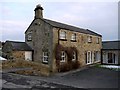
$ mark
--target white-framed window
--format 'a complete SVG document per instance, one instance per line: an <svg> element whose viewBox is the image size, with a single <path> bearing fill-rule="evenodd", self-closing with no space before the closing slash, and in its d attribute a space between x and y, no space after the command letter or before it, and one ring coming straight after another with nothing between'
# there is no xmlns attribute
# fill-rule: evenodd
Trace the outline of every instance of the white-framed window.
<svg viewBox="0 0 120 90"><path fill-rule="evenodd" d="M66 32L65 31L61 31L60 34L59 38L62 39L66 39Z"/></svg>
<svg viewBox="0 0 120 90"><path fill-rule="evenodd" d="M107 59L108 57L107 63L115 63L116 55L115 53L109 52L107 54Z"/></svg>
<svg viewBox="0 0 120 90"><path fill-rule="evenodd" d="M97 45L98 43L99 45L100 40L98 37L96 40Z"/></svg>
<svg viewBox="0 0 120 90"><path fill-rule="evenodd" d="M43 61L44 63L48 63L48 52L43 52Z"/></svg>
<svg viewBox="0 0 120 90"><path fill-rule="evenodd" d="M89 51L87 53L87 64L91 64L92 62L92 53L93 52Z"/></svg>
<svg viewBox="0 0 120 90"><path fill-rule="evenodd" d="M28 34L27 36L27 40L32 40L32 34Z"/></svg>
<svg viewBox="0 0 120 90"><path fill-rule="evenodd" d="M100 52L99 51L95 51L94 54L94 60L96 61L100 61Z"/></svg>
<svg viewBox="0 0 120 90"><path fill-rule="evenodd" d="M61 54L61 61L59 62L65 62L66 58L66 54L65 51L62 51Z"/></svg>
<svg viewBox="0 0 120 90"><path fill-rule="evenodd" d="M75 61L76 59L76 52L74 50L73 54L72 61Z"/></svg>
<svg viewBox="0 0 120 90"><path fill-rule="evenodd" d="M71 37L72 42L73 41L76 41L76 33L73 33Z"/></svg>
<svg viewBox="0 0 120 90"><path fill-rule="evenodd" d="M88 36L88 42L91 43L92 41L92 36Z"/></svg>
<svg viewBox="0 0 120 90"><path fill-rule="evenodd" d="M91 59L91 63L94 63L94 51L90 52L92 53Z"/></svg>

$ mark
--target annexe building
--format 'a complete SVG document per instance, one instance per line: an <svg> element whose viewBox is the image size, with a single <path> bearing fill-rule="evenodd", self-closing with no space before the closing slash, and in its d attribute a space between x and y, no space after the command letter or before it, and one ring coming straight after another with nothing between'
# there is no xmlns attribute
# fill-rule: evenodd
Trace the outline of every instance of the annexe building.
<svg viewBox="0 0 120 90"><path fill-rule="evenodd" d="M34 19L25 32L25 41L32 49L34 54L33 55L33 61L40 63L43 67L48 69L48 73L52 73L56 72L67 71L69 70L74 69L91 64L98 63L96 62L100 62L101 53L102 45L102 36L90 30L76 27L58 22L52 20L44 19L43 16L43 7L42 9L41 5L37 5L34 11L35 11L35 15Z"/></svg>
<svg viewBox="0 0 120 90"><path fill-rule="evenodd" d="M24 42L12 41L6 41L2 49L2 50L5 55L3 55L4 57L8 59L21 60L28 60L32 61L33 60L32 56L33 52L32 48L28 46L29 45Z"/></svg>
<svg viewBox="0 0 120 90"><path fill-rule="evenodd" d="M101 59L102 63L103 64L116 64L116 65L120 64L120 41L104 41L102 44L103 48L102 49L102 61Z"/></svg>

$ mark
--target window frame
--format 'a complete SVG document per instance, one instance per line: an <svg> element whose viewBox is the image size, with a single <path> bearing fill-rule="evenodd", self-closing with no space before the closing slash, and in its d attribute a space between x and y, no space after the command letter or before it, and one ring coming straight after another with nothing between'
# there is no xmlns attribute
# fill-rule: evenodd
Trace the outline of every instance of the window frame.
<svg viewBox="0 0 120 90"><path fill-rule="evenodd" d="M91 64L92 62L92 51L87 51L87 64ZM89 61L89 62L88 63L88 61Z"/></svg>
<svg viewBox="0 0 120 90"><path fill-rule="evenodd" d="M100 53L100 51L95 51L94 54L94 60L95 62L100 61L100 56L101 58Z"/></svg>
<svg viewBox="0 0 120 90"><path fill-rule="evenodd" d="M99 44L100 42L100 38L97 38L96 43Z"/></svg>
<svg viewBox="0 0 120 90"><path fill-rule="evenodd" d="M72 33L71 37L71 41L76 41L76 33Z"/></svg>
<svg viewBox="0 0 120 90"><path fill-rule="evenodd" d="M43 58L42 62L44 63L48 63L49 58L48 51L44 51L46 52L43 52Z"/></svg>
<svg viewBox="0 0 120 90"><path fill-rule="evenodd" d="M66 31L60 31L59 35L59 39L62 40L66 40Z"/></svg>
<svg viewBox="0 0 120 90"><path fill-rule="evenodd" d="M90 43L92 43L92 36L88 36L87 38L87 42Z"/></svg>
<svg viewBox="0 0 120 90"><path fill-rule="evenodd" d="M77 60L76 53L77 52L73 51L72 61L76 61ZM74 58L73 59L73 57L74 57Z"/></svg>
<svg viewBox="0 0 120 90"><path fill-rule="evenodd" d="M32 31L30 31L29 33L28 31L27 37L27 41L32 41Z"/></svg>
<svg viewBox="0 0 120 90"><path fill-rule="evenodd" d="M61 58L60 62L65 62L66 60L66 55L65 51L61 51Z"/></svg>
<svg viewBox="0 0 120 90"><path fill-rule="evenodd" d="M32 41L32 35L30 34L27 35L27 40L30 41Z"/></svg>

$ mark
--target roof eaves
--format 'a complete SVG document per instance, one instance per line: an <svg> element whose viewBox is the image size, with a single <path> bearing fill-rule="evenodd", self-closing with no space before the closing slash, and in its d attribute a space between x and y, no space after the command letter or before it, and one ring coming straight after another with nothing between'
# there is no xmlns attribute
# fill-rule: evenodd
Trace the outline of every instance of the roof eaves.
<svg viewBox="0 0 120 90"><path fill-rule="evenodd" d="M69 25L62 23L50 20L46 19L43 20L48 23L54 27L68 30L82 33L93 35L102 37L103 36L90 30L77 27L70 25ZM85 30L89 32L84 32L80 31L76 30L78 31L71 29L65 28L51 24L50 22L56 23L55 22L60 24L68 26L74 28L81 30Z"/></svg>
<svg viewBox="0 0 120 90"><path fill-rule="evenodd" d="M35 20L36 19L34 19L29 26L24 33L26 33L32 24Z"/></svg>

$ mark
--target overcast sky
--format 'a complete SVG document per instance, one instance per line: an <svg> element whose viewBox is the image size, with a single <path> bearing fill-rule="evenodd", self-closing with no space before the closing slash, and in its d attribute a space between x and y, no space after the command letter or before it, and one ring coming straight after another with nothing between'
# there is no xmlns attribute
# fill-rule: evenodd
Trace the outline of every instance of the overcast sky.
<svg viewBox="0 0 120 90"><path fill-rule="evenodd" d="M60 2L53 0L49 0L49 2L44 0L44 3L43 0L40 1L39 3L40 0L27 0L23 2L23 0L22 1L12 0L1 0L0 3L0 36L1 36L0 40L5 41L7 40L24 41L24 33L34 18L34 10L37 4L41 4L44 9L43 13L44 17L45 18L60 22L68 24L82 28L87 29L89 29L98 33L102 35L103 36L103 40L117 40L118 38L118 0L89 0L89 3L88 0L84 0L77 1L79 0L74 0L74 2L69 0L59 1Z"/></svg>

